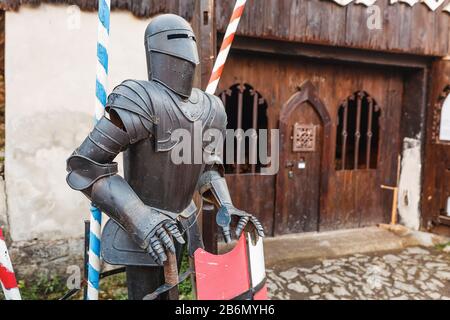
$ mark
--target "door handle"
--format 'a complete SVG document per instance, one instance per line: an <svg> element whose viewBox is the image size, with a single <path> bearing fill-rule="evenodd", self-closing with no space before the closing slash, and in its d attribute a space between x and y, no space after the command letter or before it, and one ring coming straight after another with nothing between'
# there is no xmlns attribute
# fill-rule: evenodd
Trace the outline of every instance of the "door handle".
<svg viewBox="0 0 450 320"><path fill-rule="evenodd" d="M290 161L287 161L285 164L285 168L293 168L294 167L294 163Z"/></svg>
<svg viewBox="0 0 450 320"><path fill-rule="evenodd" d="M294 177L294 173L292 169L294 168L294 163L291 161L287 161L285 164L285 169L286 167L289 171L288 172L288 177L289 179L293 179Z"/></svg>

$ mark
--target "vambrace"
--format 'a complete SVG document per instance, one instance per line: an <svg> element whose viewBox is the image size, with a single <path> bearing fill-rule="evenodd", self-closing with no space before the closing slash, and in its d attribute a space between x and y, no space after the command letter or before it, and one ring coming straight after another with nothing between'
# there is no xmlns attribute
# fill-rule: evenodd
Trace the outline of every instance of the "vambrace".
<svg viewBox="0 0 450 320"><path fill-rule="evenodd" d="M231 233L230 229L231 217L230 209L234 208L232 202L228 187L225 179L218 171L211 169L212 170L205 171L201 177L199 183L199 191L202 196L202 198L208 202L212 203L219 208L216 217L216 223L221 227L226 243L231 242Z"/></svg>
<svg viewBox="0 0 450 320"><path fill-rule="evenodd" d="M200 178L199 185L199 191L203 198L209 202L213 203L219 207L227 206L231 206L232 202L228 187L225 179L217 170L211 169L212 170L205 171Z"/></svg>
<svg viewBox="0 0 450 320"><path fill-rule="evenodd" d="M147 238L155 224L147 222L145 218L145 205L128 184L119 174L100 180L93 185L91 194L93 203L102 211L106 213L124 229L137 244L143 248L148 247ZM148 218L154 218L149 216Z"/></svg>
<svg viewBox="0 0 450 320"><path fill-rule="evenodd" d="M206 166L203 173L200 178L198 183L197 188L199 192L205 200L219 207L226 205L232 205L232 203L227 184L224 177L225 173L225 169L223 165L221 157L213 152L209 152L205 150L207 155L206 160Z"/></svg>
<svg viewBox="0 0 450 320"><path fill-rule="evenodd" d="M142 249L148 248L153 237L158 234L158 227L164 223L170 232L170 226L165 223L169 222L173 222L176 218L176 215L164 210L153 208L145 205L126 181L120 175L115 175L98 180L93 186L91 193L92 201L100 210L104 212L126 231L133 241L139 245ZM170 233L176 238L178 242L183 243L182 236L177 237L177 233Z"/></svg>
<svg viewBox="0 0 450 320"><path fill-rule="evenodd" d="M219 209L216 216L216 224L221 227L226 244L227 243L231 242L230 222L233 216L239 218L235 232L238 239L249 222L253 225L253 232L258 236L264 237L264 229L258 219L246 212L235 208L232 202L228 187L225 179L217 170L212 169L204 172L200 179L198 188L203 199L216 205Z"/></svg>

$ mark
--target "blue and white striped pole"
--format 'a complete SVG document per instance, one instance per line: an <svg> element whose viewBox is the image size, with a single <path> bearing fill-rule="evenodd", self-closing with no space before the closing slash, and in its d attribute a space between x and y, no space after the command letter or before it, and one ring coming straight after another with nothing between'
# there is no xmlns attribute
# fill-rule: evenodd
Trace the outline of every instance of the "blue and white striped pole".
<svg viewBox="0 0 450 320"><path fill-rule="evenodd" d="M98 9L98 29L97 52L96 81L95 117L95 123L104 115L104 110L107 99L108 60L109 29L110 25L110 0L99 0ZM88 281L87 300L98 300L100 274L101 270L100 252L101 242L101 226L102 214L99 209L92 205L90 211L91 211L90 220L89 253L88 274Z"/></svg>

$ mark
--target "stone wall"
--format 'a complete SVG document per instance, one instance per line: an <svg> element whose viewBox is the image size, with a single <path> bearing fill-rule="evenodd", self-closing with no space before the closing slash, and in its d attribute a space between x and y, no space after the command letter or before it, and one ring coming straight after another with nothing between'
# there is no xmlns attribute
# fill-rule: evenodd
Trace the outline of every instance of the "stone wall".
<svg viewBox="0 0 450 320"><path fill-rule="evenodd" d="M0 211L0 224L3 219L8 221L12 258L18 272L25 275L32 274L36 271L61 271L82 257L83 220L89 218L89 202L83 195L70 189L66 184L65 160L87 135L93 124L95 93L97 13L83 12L74 6L44 4L38 7L22 6L18 12L6 12L5 58L6 100L6 127L5 174L7 217ZM124 80L131 78L145 79L147 74L143 36L149 19L138 19L128 12L116 11L111 16L110 89Z"/></svg>
<svg viewBox="0 0 450 320"><path fill-rule="evenodd" d="M5 228L7 224L6 203L5 194L4 171L4 148L5 126L5 94L4 71L4 51L5 19L5 15L4 11L0 11L0 228Z"/></svg>
<svg viewBox="0 0 450 320"><path fill-rule="evenodd" d="M4 11L0 11L0 151L4 149L5 125L5 96L4 75L4 46L5 24L5 15ZM3 154L1 158L1 163L3 164ZM3 166L0 171L3 176Z"/></svg>

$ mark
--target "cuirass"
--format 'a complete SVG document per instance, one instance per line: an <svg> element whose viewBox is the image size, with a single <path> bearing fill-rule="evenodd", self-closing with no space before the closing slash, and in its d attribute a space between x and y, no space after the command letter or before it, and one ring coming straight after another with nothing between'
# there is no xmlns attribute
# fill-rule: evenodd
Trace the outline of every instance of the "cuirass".
<svg viewBox="0 0 450 320"><path fill-rule="evenodd" d="M213 128L224 132L226 124L226 117L223 106L218 98L204 93L196 88L188 100L184 100L161 85L153 83L148 89L148 93L151 97L151 112L154 116L155 122L150 137L139 141L128 147L124 154L124 164L125 178L144 203L150 206L178 213L187 208L191 201L199 179L204 169L203 155L194 156L194 145L200 146L202 152L204 144L203 139L203 132ZM190 163L175 164L171 159L172 153L180 142L178 139L174 139L174 133L178 128L190 133L191 144L190 157ZM194 133L194 127L202 126L202 131Z"/></svg>

